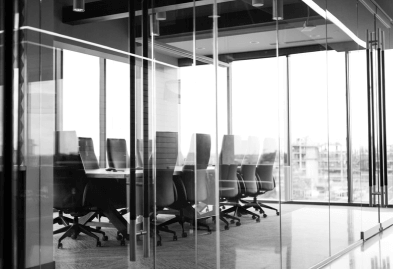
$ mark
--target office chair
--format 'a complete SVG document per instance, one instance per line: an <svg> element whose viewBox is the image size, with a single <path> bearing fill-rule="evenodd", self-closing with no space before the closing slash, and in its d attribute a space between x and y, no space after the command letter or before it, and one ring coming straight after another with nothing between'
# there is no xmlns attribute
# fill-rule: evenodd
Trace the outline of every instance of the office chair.
<svg viewBox="0 0 393 269"><path fill-rule="evenodd" d="M107 155L108 163L109 167L119 169L124 168L129 168L129 156L127 151L127 147L126 140L124 139L107 138ZM122 215L127 214L128 211L126 207L127 188L125 180L120 180L122 181L118 181L118 185L115 191L117 197L113 197L115 201L113 202L120 207L125 207L118 212ZM118 234L118 239L121 239Z"/></svg>
<svg viewBox="0 0 393 269"><path fill-rule="evenodd" d="M76 131L57 131L55 135L56 150L54 158L54 165L53 170L54 174L53 187L53 207L61 212L69 214L73 217L72 225L67 225L53 232L55 234L65 232L58 241L58 248L63 248L62 241L65 237L70 237L76 239L77 235L81 232L97 240L96 246L102 246L99 237L92 233L99 233L103 235L103 241L109 240L105 232L83 225L78 222L79 217L83 216L92 211L89 205L87 205L85 197L88 195L88 181L86 177L80 156L78 152Z"/></svg>
<svg viewBox="0 0 393 269"><path fill-rule="evenodd" d="M83 164L85 170L98 169L100 168L98 162L97 158L94 151L94 146L92 138L84 137L79 137L79 151Z"/></svg>
<svg viewBox="0 0 393 269"><path fill-rule="evenodd" d="M222 142L221 152L219 158L219 203L220 207L231 206L241 206L239 202L239 183L237 177L237 165L235 162L235 151L234 147L235 143L233 135L224 135ZM230 215L224 212L220 208L219 216L220 220L225 223L224 229L229 230L229 222L225 219L231 219L232 224L237 220L236 225L239 226L241 225L240 219L236 217ZM214 190L214 181L211 181L209 190ZM213 217L213 221L215 221L215 217Z"/></svg>
<svg viewBox="0 0 393 269"><path fill-rule="evenodd" d="M242 200L247 197L252 197L257 193L258 189L258 185L256 177L255 178L256 165L258 161L259 153L259 141L257 137L249 137L247 143L247 150L242 159L240 167L237 168L237 176L239 184L239 188L240 192L237 197L234 198L234 202L238 204L230 208L222 211L227 214L234 211L236 215L240 217L244 214L248 214L252 216L253 219L256 219L256 222L260 222L260 216L257 214L248 210L247 207L241 206L240 207L238 202L246 203L248 207L254 206L258 205ZM236 155L239 156L239 154Z"/></svg>
<svg viewBox="0 0 393 269"><path fill-rule="evenodd" d="M270 138L266 138L264 141L264 145L263 152L260 157L256 169L256 176L258 184L258 189L257 193L253 196L253 200L252 204L255 205L248 204L244 206L247 208L253 206L257 210L265 217L267 216L262 208L270 209L276 211L276 215L280 214L278 210L274 208L264 204L257 199L259 195L262 195L269 191L274 190L276 186L274 177L273 176L273 169L276 156L276 144L274 139Z"/></svg>
<svg viewBox="0 0 393 269"><path fill-rule="evenodd" d="M95 180L95 188L102 188L102 190L95 189L94 192L92 189L91 193L95 192L97 196L101 195L105 195L105 199L109 199L112 205L119 211L120 215L123 215L127 213L127 203L126 182L123 180L119 181L115 179L105 179L105 183L100 180ZM100 169L99 164L96 156L94 150L94 146L92 138L86 137L78 137L79 145L79 152L82 160L83 166L85 170L96 169ZM102 212L96 211L89 219L90 222L96 217L100 223L101 222L101 218L106 216ZM116 239L121 240L121 245L125 245L125 241L118 230ZM97 198L90 196L89 200L94 200ZM101 227L97 226L98 231Z"/></svg>
<svg viewBox="0 0 393 269"><path fill-rule="evenodd" d="M126 140L124 139L107 138L107 153L108 165L109 167L118 168L129 168L129 156L127 151L127 147Z"/></svg>
<svg viewBox="0 0 393 269"><path fill-rule="evenodd" d="M174 172L178 154L178 132L156 132L156 149L155 153L156 179L155 183L156 193L156 197L155 201L156 207L156 214L166 214L175 215L175 217L160 224L156 225L154 221L152 223L156 228L156 233L159 238L156 245L161 246L161 237L159 234L160 231L174 234L172 239L176 242L177 238L176 232L169 230L168 225L179 222L183 228L182 237L186 237L187 235L184 231L184 219L181 212L178 210L171 210L171 207L178 199L177 189L173 180ZM150 196L154 199L153 192Z"/></svg>
<svg viewBox="0 0 393 269"><path fill-rule="evenodd" d="M192 223L195 227L197 223L201 227L205 227L210 233L211 231L210 226L197 220L204 218L198 211L197 213L198 217L195 221L195 210L190 208L194 204L196 209L198 205L208 199L209 195L209 184L207 174L207 168L210 156L211 142L211 137L207 134L193 134L191 141L190 149L183 167L181 177L182 187L178 187L178 191L184 189L185 198L190 207L182 210L187 210L185 216L188 222Z"/></svg>

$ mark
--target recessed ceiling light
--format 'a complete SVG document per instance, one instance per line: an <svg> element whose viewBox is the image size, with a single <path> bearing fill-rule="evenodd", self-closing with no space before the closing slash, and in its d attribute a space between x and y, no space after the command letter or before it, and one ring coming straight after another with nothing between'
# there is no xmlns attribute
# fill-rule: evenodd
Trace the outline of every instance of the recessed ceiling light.
<svg viewBox="0 0 393 269"><path fill-rule="evenodd" d="M250 41L250 44L259 44L261 42L257 41Z"/></svg>
<svg viewBox="0 0 393 269"><path fill-rule="evenodd" d="M202 47L198 47L195 49L200 50L204 50L206 48Z"/></svg>
<svg viewBox="0 0 393 269"><path fill-rule="evenodd" d="M257 7L262 7L264 4L264 0L252 0L252 6Z"/></svg>
<svg viewBox="0 0 393 269"><path fill-rule="evenodd" d="M85 10L85 0L73 0L73 11L76 12L84 12Z"/></svg>

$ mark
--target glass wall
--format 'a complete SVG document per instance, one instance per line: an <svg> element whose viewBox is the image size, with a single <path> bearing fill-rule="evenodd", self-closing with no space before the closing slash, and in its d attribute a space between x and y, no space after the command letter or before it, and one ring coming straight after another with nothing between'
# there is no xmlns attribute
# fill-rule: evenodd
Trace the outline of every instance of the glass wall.
<svg viewBox="0 0 393 269"><path fill-rule="evenodd" d="M392 216L390 208L391 184L390 108L389 103L391 82L388 75L383 86L382 63L378 61L383 42L377 40L378 28L385 33L385 74L391 70L389 18L376 7L353 0L342 3L335 0L297 1L185 1L174 4L170 1L85 1L32 1L18 1L19 22L14 70L13 156L1 146L17 163L16 188L21 207L16 207L24 219L16 238L21 237L24 247L14 257L21 257L25 268L200 268L309 268L378 232ZM11 140L0 126L1 144ZM7 92L4 86L0 92L0 102ZM4 46L0 46L0 58L4 58ZM0 44L5 33L0 27ZM2 73L0 83L5 84Z"/></svg>

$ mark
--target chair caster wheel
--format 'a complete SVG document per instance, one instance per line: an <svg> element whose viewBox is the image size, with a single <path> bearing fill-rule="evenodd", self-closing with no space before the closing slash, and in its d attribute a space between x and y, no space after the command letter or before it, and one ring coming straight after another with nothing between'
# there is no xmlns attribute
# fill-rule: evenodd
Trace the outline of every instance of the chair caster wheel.
<svg viewBox="0 0 393 269"><path fill-rule="evenodd" d="M173 241L177 241L177 236L175 234L173 237Z"/></svg>
<svg viewBox="0 0 393 269"><path fill-rule="evenodd" d="M229 230L229 226L227 225L223 228L225 228L225 230Z"/></svg>
<svg viewBox="0 0 393 269"><path fill-rule="evenodd" d="M101 242L99 240L96 245L97 247L101 247Z"/></svg>
<svg viewBox="0 0 393 269"><path fill-rule="evenodd" d="M101 227L96 227L97 230L101 230Z"/></svg>
<svg viewBox="0 0 393 269"><path fill-rule="evenodd" d="M256 215L255 217L253 214L252 219L256 219Z"/></svg>
<svg viewBox="0 0 393 269"><path fill-rule="evenodd" d="M257 222L259 223L260 222L260 218L257 218L256 221Z"/></svg>
<svg viewBox="0 0 393 269"><path fill-rule="evenodd" d="M242 213L238 212L237 213L237 217L242 217Z"/></svg>
<svg viewBox="0 0 393 269"><path fill-rule="evenodd" d="M77 240L77 235L78 234L75 233L71 234L71 238L75 240L76 238Z"/></svg>
<svg viewBox="0 0 393 269"><path fill-rule="evenodd" d="M236 222L233 220L231 220L230 223L233 224Z"/></svg>
<svg viewBox="0 0 393 269"><path fill-rule="evenodd" d="M125 246L125 240L123 238L120 242L120 246Z"/></svg>
<svg viewBox="0 0 393 269"><path fill-rule="evenodd" d="M117 240L119 241L123 239L123 238L119 233L116 237Z"/></svg>
<svg viewBox="0 0 393 269"><path fill-rule="evenodd" d="M262 214L265 212L263 210L259 210L259 213Z"/></svg>
<svg viewBox="0 0 393 269"><path fill-rule="evenodd" d="M263 214L263 217L266 218L267 216L267 214Z"/></svg>
<svg viewBox="0 0 393 269"><path fill-rule="evenodd" d="M63 248L63 244L62 243L58 243L58 249L62 249Z"/></svg>
<svg viewBox="0 0 393 269"><path fill-rule="evenodd" d="M183 232L182 235L183 238L187 237L189 235L185 232Z"/></svg>
<svg viewBox="0 0 393 269"><path fill-rule="evenodd" d="M224 206L222 206L222 209L225 210L227 208Z"/></svg>
<svg viewBox="0 0 393 269"><path fill-rule="evenodd" d="M281 214L278 212L276 212L276 215L279 216Z"/></svg>
<svg viewBox="0 0 393 269"><path fill-rule="evenodd" d="M102 241L108 241L108 236L104 235L102 239Z"/></svg>
<svg viewBox="0 0 393 269"><path fill-rule="evenodd" d="M237 221L236 226L240 226L241 224L242 223L238 222Z"/></svg>
<svg viewBox="0 0 393 269"><path fill-rule="evenodd" d="M161 241L157 241L157 246L162 246L162 245Z"/></svg>

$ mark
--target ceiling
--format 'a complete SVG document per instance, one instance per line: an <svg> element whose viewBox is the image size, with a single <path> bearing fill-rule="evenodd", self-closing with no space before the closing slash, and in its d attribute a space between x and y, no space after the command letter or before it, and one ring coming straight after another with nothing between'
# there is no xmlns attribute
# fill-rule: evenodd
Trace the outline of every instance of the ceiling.
<svg viewBox="0 0 393 269"><path fill-rule="evenodd" d="M217 21L218 33L218 54L244 53L257 51L272 50L276 48L278 38L278 48L296 48L314 45L319 45L339 50L346 50L356 47L351 38L338 27L324 19L300 0L284 0L284 20L277 23L272 17L272 0L265 0L265 5L260 8L256 8L251 5L251 0L217 0L217 13L219 17ZM157 41L189 52L193 52L193 44L194 16L193 1L187 0L161 0L156 2L155 11L165 10L167 14L167 20L159 22L160 35L156 37ZM66 4L63 10L63 23L70 24L75 26L103 21L124 19L128 17L128 1L124 0L111 1L107 0L100 1L86 0L86 12L82 13L72 12L72 6ZM196 51L197 55L213 55L213 21L211 17L213 12L212 7L213 0L195 0ZM136 26L138 39L141 35L141 25L140 12L136 11ZM306 21L309 26L304 32L304 25ZM136 2L136 10L140 9L140 3ZM279 30L277 34L277 25Z"/></svg>

